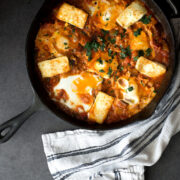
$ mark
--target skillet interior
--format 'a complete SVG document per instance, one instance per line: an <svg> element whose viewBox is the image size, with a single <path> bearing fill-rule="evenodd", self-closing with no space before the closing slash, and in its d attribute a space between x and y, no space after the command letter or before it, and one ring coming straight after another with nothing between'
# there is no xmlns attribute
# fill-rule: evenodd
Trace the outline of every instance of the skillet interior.
<svg viewBox="0 0 180 180"><path fill-rule="evenodd" d="M34 57L35 53L34 49L35 45L35 39L41 23L47 16L51 11L59 2L59 0L46 0L45 2L34 19L29 31L26 44L26 60L28 73L33 87L36 93L40 99L52 112L56 114L59 118L69 122L83 128L90 129L97 129L101 130L110 129L115 129L130 123L144 120L150 117L153 113L159 102L165 93L169 86L171 81L174 69L175 63L175 52L174 39L172 31L169 23L166 17L160 8L151 0L146 0L145 2L155 15L156 17L161 23L167 35L167 39L169 44L170 50L170 65L168 70L166 74L166 77L160 88L158 93L148 106L141 111L141 112L130 118L116 123L99 125L98 124L92 125L87 124L87 122L84 122L71 117L58 108L56 106L53 101L49 97L47 93L37 77L36 67Z"/></svg>

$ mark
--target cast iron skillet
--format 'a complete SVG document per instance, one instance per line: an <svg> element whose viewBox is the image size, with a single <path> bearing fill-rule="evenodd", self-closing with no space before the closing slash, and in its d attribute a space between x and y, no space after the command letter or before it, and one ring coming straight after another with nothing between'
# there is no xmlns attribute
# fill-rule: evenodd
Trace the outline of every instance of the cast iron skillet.
<svg viewBox="0 0 180 180"><path fill-rule="evenodd" d="M144 120L152 116L160 100L163 96L170 85L173 74L174 73L176 60L175 55L175 44L172 29L169 23L170 18L178 16L178 12L176 7L172 0L167 0L162 2L164 3L159 6L165 11L166 17L155 1L153 0L145 0L148 7L152 10L156 17L161 23L163 27L166 32L168 41L170 48L170 61L171 63L168 69L166 79L158 93L158 94L150 104L142 111L136 115L130 118L125 121L120 121L120 122L108 125L105 124L101 125L90 125L86 122L80 121L66 114L62 111L56 107L56 106L50 98L44 88L41 84L38 78L37 73L35 69L34 51L35 39L40 26L40 21L41 23L46 16L51 12L52 8L58 4L60 0L45 0L45 1L32 23L27 37L26 48L26 61L27 69L32 86L32 89L34 93L34 97L33 101L31 105L28 109L23 112L0 126L0 143L3 143L10 139L21 126L25 121L27 119L33 114L39 110L45 110L49 109L60 118L73 124L81 128L89 129L104 130L120 128L122 126L130 123ZM160 3L163 1L156 0Z"/></svg>

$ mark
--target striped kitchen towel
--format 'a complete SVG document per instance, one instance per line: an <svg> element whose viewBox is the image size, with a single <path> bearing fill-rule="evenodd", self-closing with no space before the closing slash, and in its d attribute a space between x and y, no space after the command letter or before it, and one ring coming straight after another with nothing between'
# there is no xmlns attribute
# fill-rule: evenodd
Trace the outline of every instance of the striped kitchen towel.
<svg viewBox="0 0 180 180"><path fill-rule="evenodd" d="M167 94L164 96L152 117L144 121L136 123L130 125L116 130L106 131L75 130L42 135L44 149L50 172L55 180L131 180L144 180L144 166L150 166L158 161L173 135L180 131L180 110L179 112L180 104L180 67L177 66L177 70L173 80L172 86L168 90ZM179 32L180 26L180 19L172 21ZM180 40L180 33L176 33L176 37Z"/></svg>

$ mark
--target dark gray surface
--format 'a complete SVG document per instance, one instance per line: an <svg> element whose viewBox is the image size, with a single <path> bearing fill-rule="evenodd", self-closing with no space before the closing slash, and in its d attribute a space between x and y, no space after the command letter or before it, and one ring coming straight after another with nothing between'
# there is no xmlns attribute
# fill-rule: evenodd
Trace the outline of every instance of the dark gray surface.
<svg viewBox="0 0 180 180"><path fill-rule="evenodd" d="M31 104L33 96L25 65L25 43L27 32L33 18L43 2L43 0L0 0L0 124L24 110ZM41 139L41 134L46 133L75 128L71 125L60 120L49 112L45 111L43 112L38 112L28 120L9 142L0 145L0 180L51 180L51 179L44 154ZM156 165L150 168L147 168L146 175L146 180L178 180L180 176L180 134L177 134L172 140L170 144L160 160Z"/></svg>

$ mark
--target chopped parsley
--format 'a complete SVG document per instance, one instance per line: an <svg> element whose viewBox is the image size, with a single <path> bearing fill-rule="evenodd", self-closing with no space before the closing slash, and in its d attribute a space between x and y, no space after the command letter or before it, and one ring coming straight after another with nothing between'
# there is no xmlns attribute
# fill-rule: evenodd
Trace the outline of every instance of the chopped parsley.
<svg viewBox="0 0 180 180"><path fill-rule="evenodd" d="M119 32L120 31L116 30L113 35L116 36L118 35Z"/></svg>
<svg viewBox="0 0 180 180"><path fill-rule="evenodd" d="M124 69L124 67L122 65L120 68L120 71L123 71Z"/></svg>
<svg viewBox="0 0 180 180"><path fill-rule="evenodd" d="M150 49L149 47L145 52L146 56L150 56L150 55L152 51L151 47Z"/></svg>
<svg viewBox="0 0 180 180"><path fill-rule="evenodd" d="M113 44L115 44L116 40L115 38L111 38L109 35L108 40Z"/></svg>
<svg viewBox="0 0 180 180"><path fill-rule="evenodd" d="M142 86L146 86L145 85L141 79L141 82Z"/></svg>
<svg viewBox="0 0 180 180"><path fill-rule="evenodd" d="M112 63L112 61L114 60L110 59L109 58L108 63Z"/></svg>
<svg viewBox="0 0 180 180"><path fill-rule="evenodd" d="M91 50L91 46L90 42L87 42L85 46L85 49L90 50Z"/></svg>
<svg viewBox="0 0 180 180"><path fill-rule="evenodd" d="M111 90L110 93L114 93L114 90Z"/></svg>
<svg viewBox="0 0 180 180"><path fill-rule="evenodd" d="M100 46L98 42L94 40L94 41L91 42L91 48L95 50L93 51L96 51L97 53L99 46Z"/></svg>
<svg viewBox="0 0 180 180"><path fill-rule="evenodd" d="M114 38L109 41L113 44L115 44L116 40L115 38Z"/></svg>
<svg viewBox="0 0 180 180"><path fill-rule="evenodd" d="M44 36L49 36L48 32L47 34L44 34Z"/></svg>
<svg viewBox="0 0 180 180"><path fill-rule="evenodd" d="M110 67L109 66L108 73L107 73L110 77L112 73L112 68Z"/></svg>
<svg viewBox="0 0 180 180"><path fill-rule="evenodd" d="M139 50L138 53L139 58L140 56L144 56L144 51L143 50Z"/></svg>
<svg viewBox="0 0 180 180"><path fill-rule="evenodd" d="M137 36L136 37L140 35L142 30L142 28L137 29L136 32L135 30L133 34L135 35L133 36Z"/></svg>
<svg viewBox="0 0 180 180"><path fill-rule="evenodd" d="M123 59L124 59L128 56L124 53L122 51L120 54L120 58Z"/></svg>
<svg viewBox="0 0 180 180"><path fill-rule="evenodd" d="M81 31L81 33L87 36L87 34L83 31Z"/></svg>
<svg viewBox="0 0 180 180"><path fill-rule="evenodd" d="M134 88L131 86L127 88L127 91L131 92L131 90L132 92Z"/></svg>
<svg viewBox="0 0 180 180"><path fill-rule="evenodd" d="M120 33L121 39L122 40L125 36L125 34L124 33Z"/></svg>
<svg viewBox="0 0 180 180"><path fill-rule="evenodd" d="M69 46L66 46L65 49L69 49Z"/></svg>
<svg viewBox="0 0 180 180"><path fill-rule="evenodd" d="M113 60L111 59L107 60L106 61L106 62L111 64Z"/></svg>
<svg viewBox="0 0 180 180"><path fill-rule="evenodd" d="M116 80L120 77L116 75L115 77L115 81L118 81Z"/></svg>
<svg viewBox="0 0 180 180"><path fill-rule="evenodd" d="M112 54L112 50L110 49L108 49L108 55L111 56Z"/></svg>
<svg viewBox="0 0 180 180"><path fill-rule="evenodd" d="M103 42L105 42L105 41L101 36L97 37Z"/></svg>
<svg viewBox="0 0 180 180"><path fill-rule="evenodd" d="M92 55L91 51L87 51L86 55L88 56L88 61L91 61L92 57Z"/></svg>
<svg viewBox="0 0 180 180"><path fill-rule="evenodd" d="M90 61L92 57L91 46L89 42L87 42L85 46L86 52L87 57L88 55L88 61Z"/></svg>
<svg viewBox="0 0 180 180"><path fill-rule="evenodd" d="M104 70L102 69L100 70L98 71L100 72L104 72Z"/></svg>
<svg viewBox="0 0 180 180"><path fill-rule="evenodd" d="M64 45L67 45L67 42L64 42Z"/></svg>
<svg viewBox="0 0 180 180"><path fill-rule="evenodd" d="M75 29L72 29L73 34L75 31Z"/></svg>
<svg viewBox="0 0 180 180"><path fill-rule="evenodd" d="M118 65L117 69L121 70L120 71L121 73L124 69L124 67L119 65Z"/></svg>
<svg viewBox="0 0 180 180"><path fill-rule="evenodd" d="M103 64L103 62L100 58L98 59L96 60L101 64Z"/></svg>
<svg viewBox="0 0 180 180"><path fill-rule="evenodd" d="M95 50L93 51L97 52L100 45L99 44L97 41L93 40L92 42L87 42L84 48L86 49L86 55L88 56L88 60L89 62L92 58L92 52L90 51Z"/></svg>
<svg viewBox="0 0 180 180"><path fill-rule="evenodd" d="M157 93L157 90L152 91L155 93Z"/></svg>
<svg viewBox="0 0 180 180"><path fill-rule="evenodd" d="M104 49L106 46L104 42L100 45L101 52L102 51L104 51Z"/></svg>
<svg viewBox="0 0 180 180"><path fill-rule="evenodd" d="M121 51L120 56L121 59L125 59L127 56L131 56L131 50L129 45L127 48L125 48L121 47Z"/></svg>
<svg viewBox="0 0 180 180"><path fill-rule="evenodd" d="M110 32L103 29L101 29L101 33L102 32L104 36L108 34Z"/></svg>
<svg viewBox="0 0 180 180"><path fill-rule="evenodd" d="M143 50L139 50L138 53L139 54L132 59L135 61L137 61L139 57L144 56L144 55L149 56L152 50L149 48L144 52Z"/></svg>
<svg viewBox="0 0 180 180"><path fill-rule="evenodd" d="M106 18L106 21L109 21L109 18Z"/></svg>
<svg viewBox="0 0 180 180"><path fill-rule="evenodd" d="M137 61L139 57L140 56L136 56L132 59L135 61Z"/></svg>
<svg viewBox="0 0 180 180"><path fill-rule="evenodd" d="M139 20L145 24L149 24L151 21L151 19L152 15L146 16L148 15L145 15Z"/></svg>
<svg viewBox="0 0 180 180"><path fill-rule="evenodd" d="M121 39L121 40L125 37L126 29L125 30L124 28L123 33L120 33Z"/></svg>
<svg viewBox="0 0 180 180"><path fill-rule="evenodd" d="M75 65L75 61L70 59L69 62L71 66Z"/></svg>

